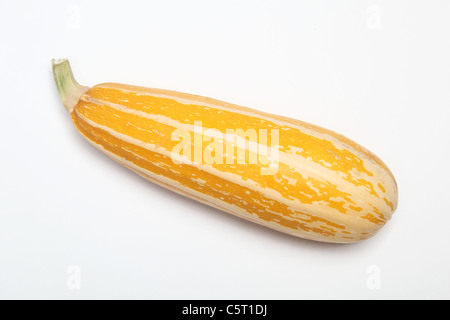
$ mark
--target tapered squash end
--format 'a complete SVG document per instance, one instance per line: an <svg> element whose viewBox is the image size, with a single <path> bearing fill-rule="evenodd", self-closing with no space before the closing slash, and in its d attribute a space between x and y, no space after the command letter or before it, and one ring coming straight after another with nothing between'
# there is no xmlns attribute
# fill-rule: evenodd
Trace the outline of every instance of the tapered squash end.
<svg viewBox="0 0 450 320"><path fill-rule="evenodd" d="M53 72L57 88L63 103L64 107L71 113L78 102L83 93L84 93L90 88L81 85L77 83L74 77L68 59L52 59L52 64Z"/></svg>

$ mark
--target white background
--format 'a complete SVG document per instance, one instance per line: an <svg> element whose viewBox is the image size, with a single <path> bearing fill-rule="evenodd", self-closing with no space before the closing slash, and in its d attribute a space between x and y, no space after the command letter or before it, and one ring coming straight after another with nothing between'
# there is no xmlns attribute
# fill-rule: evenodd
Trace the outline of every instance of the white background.
<svg viewBox="0 0 450 320"><path fill-rule="evenodd" d="M450 299L449 121L450 117L450 1L139 1L1 1L0 20L1 47L0 56L0 141L1 145L0 216L0 298L7 299L346 299ZM399 206L392 220L372 239L353 245L332 245L294 238L236 218L166 191L129 172L93 148L77 133L57 94L51 72L50 59L69 57L78 82L90 86L103 82L119 82L198 94L314 123L346 135L376 153L392 170L399 185Z"/></svg>

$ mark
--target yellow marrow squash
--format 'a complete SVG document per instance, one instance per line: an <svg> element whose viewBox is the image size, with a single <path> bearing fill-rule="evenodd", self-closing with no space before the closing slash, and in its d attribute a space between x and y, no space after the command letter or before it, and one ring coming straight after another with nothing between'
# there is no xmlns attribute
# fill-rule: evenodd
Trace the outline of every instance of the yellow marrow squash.
<svg viewBox="0 0 450 320"><path fill-rule="evenodd" d="M398 194L396 181L387 166L374 154L342 135L311 124L204 97L178 92L113 83L105 83L90 87L81 86L75 81L68 60L60 59L52 61L56 84L64 105L69 112L78 131L94 146L116 161L147 179L170 190L242 218L297 237L326 242L343 243L356 242L373 236L391 217L397 206Z"/></svg>

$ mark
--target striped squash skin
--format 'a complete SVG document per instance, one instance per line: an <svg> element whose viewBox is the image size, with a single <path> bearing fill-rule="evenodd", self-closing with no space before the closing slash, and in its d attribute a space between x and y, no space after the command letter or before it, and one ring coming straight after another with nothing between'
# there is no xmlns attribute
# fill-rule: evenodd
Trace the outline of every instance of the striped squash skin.
<svg viewBox="0 0 450 320"><path fill-rule="evenodd" d="M73 122L81 134L94 146L116 161L147 179L170 190L245 219L298 237L325 242L344 243L357 242L371 237L390 219L397 206L398 191L393 175L382 161L369 151L343 136L320 127L293 119L274 115L208 98L178 92L112 83L105 83L83 90L71 111ZM180 129L192 136L196 134L202 139L201 151L204 155L212 139L209 128L225 134L227 129L250 129L277 129L279 138L277 171L272 174L261 174L261 167L269 164L240 164L234 161L228 165L224 155L223 163L204 163L187 159L176 161L172 152L180 141L174 138L173 133ZM196 121L201 121L202 131L194 125ZM250 144L233 147L244 148L249 152Z"/></svg>
<svg viewBox="0 0 450 320"><path fill-rule="evenodd" d="M95 86L83 94L72 112L72 118L80 133L96 147L120 163L150 180L179 193L241 217L287 233L310 239L332 242L355 242L370 237L390 218L397 205L397 190L395 180L386 166L375 156L357 144L333 132L295 120L276 116L202 97L169 91L108 83ZM170 153L179 142L172 138L172 133L180 127L194 134L194 121L202 121L203 132L207 129L214 129L225 133L228 128L244 127L244 130L266 128L279 129L279 169L274 175L262 175L258 166L235 163L231 164L221 163L174 163ZM202 155L209 143L202 143Z"/></svg>

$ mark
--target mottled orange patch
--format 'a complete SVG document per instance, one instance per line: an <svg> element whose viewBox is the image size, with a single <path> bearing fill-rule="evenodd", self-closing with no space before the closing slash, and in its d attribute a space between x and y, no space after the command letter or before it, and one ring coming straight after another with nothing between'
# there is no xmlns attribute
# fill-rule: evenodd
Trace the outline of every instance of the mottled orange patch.
<svg viewBox="0 0 450 320"><path fill-rule="evenodd" d="M382 213L375 207L373 209L373 213L367 213L366 215L362 216L361 217L361 218L369 221L376 224L383 225L386 223L386 219Z"/></svg>
<svg viewBox="0 0 450 320"><path fill-rule="evenodd" d="M357 206L351 205L349 205L349 207L350 209L355 211L360 212L364 209L362 208Z"/></svg>
<svg viewBox="0 0 450 320"><path fill-rule="evenodd" d="M394 204L386 198L384 197L383 199L386 204L390 207L393 212L394 209Z"/></svg>

